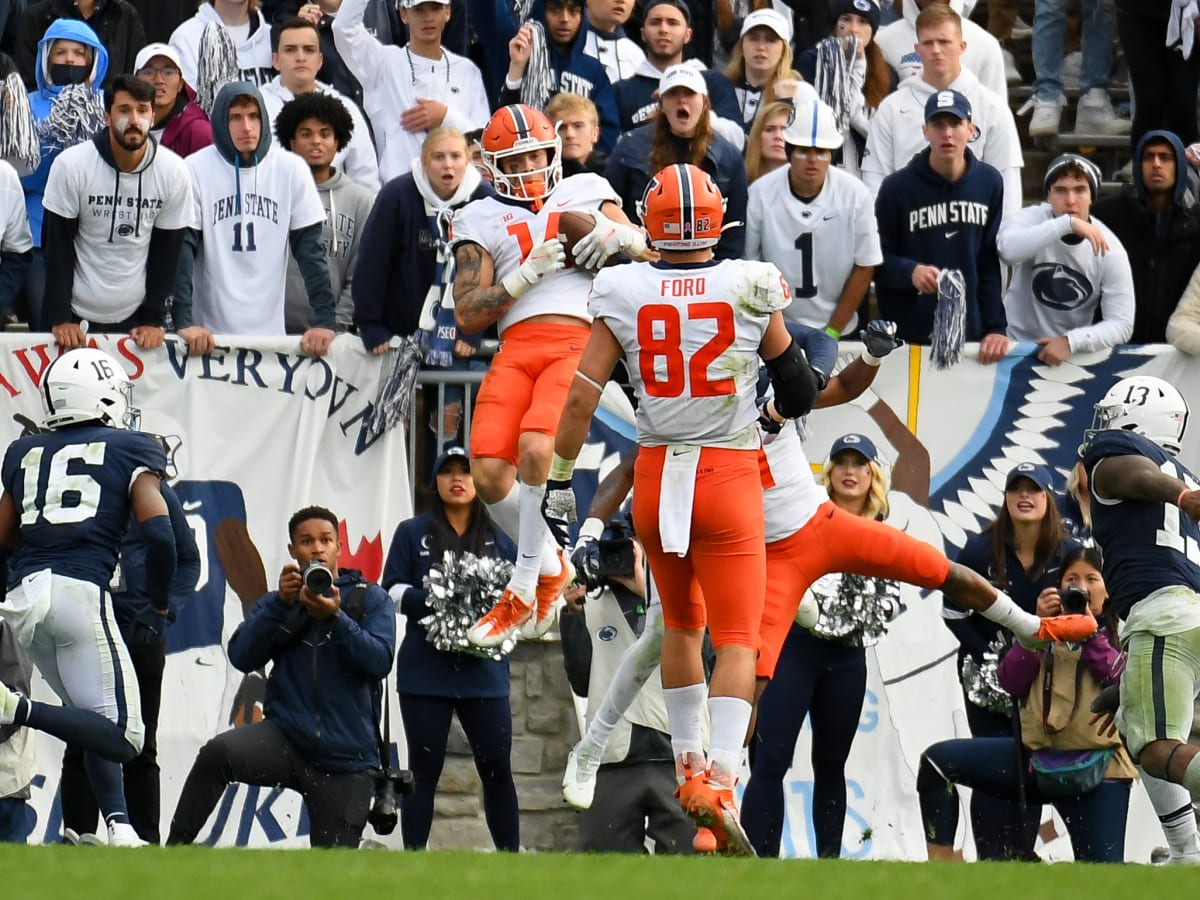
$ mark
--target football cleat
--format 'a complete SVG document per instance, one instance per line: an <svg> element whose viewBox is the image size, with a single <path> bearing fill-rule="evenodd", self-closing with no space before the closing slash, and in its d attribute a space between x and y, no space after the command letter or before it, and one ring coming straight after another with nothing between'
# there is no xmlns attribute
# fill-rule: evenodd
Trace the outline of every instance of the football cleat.
<svg viewBox="0 0 1200 900"><path fill-rule="evenodd" d="M127 823L108 823L109 847L125 847L134 848L148 846L147 842L142 840L137 834L133 826Z"/></svg>
<svg viewBox="0 0 1200 900"><path fill-rule="evenodd" d="M716 853L718 850L718 842L716 837L712 831L705 827L698 827L693 838L693 848L697 853L706 854Z"/></svg>
<svg viewBox="0 0 1200 900"><path fill-rule="evenodd" d="M521 632L521 638L527 640L540 638L551 629L556 620L557 609L562 605L562 594L565 589L575 578L574 567L561 549L556 549L557 557L562 567L558 575L537 577L535 614L524 625Z"/></svg>
<svg viewBox="0 0 1200 900"><path fill-rule="evenodd" d="M685 811L697 827L697 835L692 844L698 852L717 852L722 854L753 857L757 855L741 824L732 788L724 787L712 779L711 772L699 772L684 765L684 780L675 793ZM716 845L713 850L704 850L711 843Z"/></svg>
<svg viewBox="0 0 1200 900"><path fill-rule="evenodd" d="M522 599L520 595L510 589L505 589L499 601L469 631L467 637L473 645L481 647L496 647L501 645L528 621L533 618L534 608Z"/></svg>
<svg viewBox="0 0 1200 900"><path fill-rule="evenodd" d="M1049 642L1076 642L1086 640L1096 633L1097 627L1097 621L1093 615L1086 614L1063 615L1041 619L1041 625L1035 635L1036 639Z"/></svg>
<svg viewBox="0 0 1200 900"><path fill-rule="evenodd" d="M580 751L583 740L569 751L562 783L564 800L569 806L581 811L589 808L592 804L596 787L596 776L600 761L600 757Z"/></svg>

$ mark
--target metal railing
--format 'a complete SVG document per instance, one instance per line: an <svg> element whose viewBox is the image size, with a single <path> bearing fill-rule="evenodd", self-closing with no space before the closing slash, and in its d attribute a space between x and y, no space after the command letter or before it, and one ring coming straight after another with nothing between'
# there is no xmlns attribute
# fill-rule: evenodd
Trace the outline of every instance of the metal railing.
<svg viewBox="0 0 1200 900"><path fill-rule="evenodd" d="M436 407L432 408L414 398L410 408L408 426L408 468L411 494L414 501L418 484L424 483L424 476L417 468L417 451L422 439L426 441L434 440L435 454L453 435L446 433L446 389L451 386L462 386L464 393L461 408L463 445L469 448L475 390L482 381L486 372L457 370L425 369L418 373L416 381L418 393L428 395L424 388L436 386ZM431 433L425 427L431 415L436 416L436 430Z"/></svg>

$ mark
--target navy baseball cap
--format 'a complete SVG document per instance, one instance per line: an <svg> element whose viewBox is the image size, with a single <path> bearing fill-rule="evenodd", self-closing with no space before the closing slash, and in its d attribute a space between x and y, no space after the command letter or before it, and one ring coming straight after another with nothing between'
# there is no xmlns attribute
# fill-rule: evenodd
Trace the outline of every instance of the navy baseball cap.
<svg viewBox="0 0 1200 900"><path fill-rule="evenodd" d="M643 11L643 17L647 18L650 12L653 8L661 5L665 5L673 7L679 11L683 16L686 22L690 27L691 21L691 15L690 8L686 0L649 0L644 4Z"/></svg>
<svg viewBox="0 0 1200 900"><path fill-rule="evenodd" d="M455 445L445 447L435 461L433 468L433 472L434 476L438 475L446 465L449 462L453 460L461 460L465 463L469 463L469 457L467 451L464 447Z"/></svg>
<svg viewBox="0 0 1200 900"><path fill-rule="evenodd" d="M870 461L878 463L879 459L877 449L871 440L864 435L855 433L849 433L837 439L832 446L829 453L829 458L832 459L841 453L848 450L856 451Z"/></svg>
<svg viewBox="0 0 1200 900"><path fill-rule="evenodd" d="M1010 471L1005 482L1005 491L1010 490L1016 480L1023 477L1032 481L1041 489L1048 492L1053 492L1054 480L1052 475L1046 467L1030 462L1021 462Z"/></svg>
<svg viewBox="0 0 1200 900"><path fill-rule="evenodd" d="M964 95L953 89L938 90L930 96L925 105L924 119L925 123L937 115L951 115L963 120L970 120L972 116L971 104Z"/></svg>

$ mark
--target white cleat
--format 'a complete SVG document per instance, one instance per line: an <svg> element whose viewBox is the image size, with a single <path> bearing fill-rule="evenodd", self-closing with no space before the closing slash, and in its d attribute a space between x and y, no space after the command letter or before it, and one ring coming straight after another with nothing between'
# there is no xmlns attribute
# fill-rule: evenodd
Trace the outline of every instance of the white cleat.
<svg viewBox="0 0 1200 900"><path fill-rule="evenodd" d="M145 841L141 840L132 825L125 823L109 823L108 828L109 837L108 847L144 847L148 845Z"/></svg>
<svg viewBox="0 0 1200 900"><path fill-rule="evenodd" d="M596 756L579 752L578 745L569 751L562 783L564 799L568 805L578 810L588 810L593 803L596 786L596 776L600 761Z"/></svg>

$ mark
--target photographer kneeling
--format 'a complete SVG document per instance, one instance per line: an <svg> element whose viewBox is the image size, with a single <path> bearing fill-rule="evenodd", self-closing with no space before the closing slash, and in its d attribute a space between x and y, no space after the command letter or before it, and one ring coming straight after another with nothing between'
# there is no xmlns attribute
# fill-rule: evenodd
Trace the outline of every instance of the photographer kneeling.
<svg viewBox="0 0 1200 900"><path fill-rule="evenodd" d="M1116 648L1115 619L1104 610L1107 594L1101 571L1101 556L1094 548L1080 547L1068 552L1062 560L1060 587L1043 589L1037 601L1039 615L1050 616L1089 611L1103 621L1097 633L1081 644L1054 644L1034 651L1015 643L1000 662L997 675L1000 686L1020 700L1022 748L1017 749L1011 737L986 737L945 741L929 747L922 756L916 782L930 860L951 859L959 812L955 783L1001 798L1023 797L1028 813L1036 815L1043 803L1053 804L1065 822L1077 861L1122 862L1131 782L1138 775L1118 737L1102 718L1091 714L1091 705L1103 688L1118 682L1126 660Z"/></svg>
<svg viewBox="0 0 1200 900"><path fill-rule="evenodd" d="M284 787L300 792L308 809L313 847L358 847L380 769L378 723L381 682L390 669L395 641L395 614L392 601L381 587L364 581L359 571L337 569L340 547L337 516L315 505L296 512L289 521L289 552L296 561L283 567L277 591L266 594L230 639L227 655L234 666L247 674L273 662L267 684L264 721L221 733L202 747L184 785L166 843L193 843L229 782Z"/></svg>

